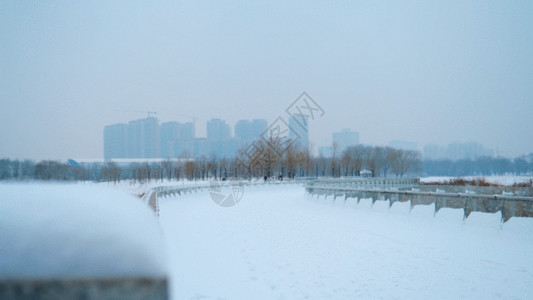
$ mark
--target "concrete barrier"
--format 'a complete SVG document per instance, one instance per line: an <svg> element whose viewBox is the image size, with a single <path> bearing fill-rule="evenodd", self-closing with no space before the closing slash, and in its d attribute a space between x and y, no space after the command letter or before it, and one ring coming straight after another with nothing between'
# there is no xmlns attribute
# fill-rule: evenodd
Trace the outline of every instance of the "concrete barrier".
<svg viewBox="0 0 533 300"><path fill-rule="evenodd" d="M431 185L421 185L416 188L423 192L433 192L442 191L448 193L471 193L489 195L501 195L514 196L533 197L533 188L525 187L496 187L488 186L490 187L478 186L453 186Z"/></svg>
<svg viewBox="0 0 533 300"><path fill-rule="evenodd" d="M124 192L106 187L86 186L82 184L50 184L33 183L29 184L4 184L0 210L3 214L0 220L0 299L168 299L168 274L163 237L157 221L145 204ZM155 204L156 194L146 195L151 206Z"/></svg>
<svg viewBox="0 0 533 300"><path fill-rule="evenodd" d="M151 299L168 299L168 293L167 280L163 278L90 278L88 279L16 279L0 280L0 299L18 299L22 300L27 299L85 299L89 300L94 299L128 299L132 300Z"/></svg>
<svg viewBox="0 0 533 300"><path fill-rule="evenodd" d="M158 199L162 198L179 196L191 193L206 191L212 187L212 183L201 183L196 185L186 186L181 185L161 186L157 186L150 189L147 192L143 197L143 201L150 207L156 216L159 216L159 210ZM223 180L225 186L265 186L278 185L301 184L311 183L315 180L305 178L303 179L298 179L274 180L243 181L245 180L235 181L230 181L224 182Z"/></svg>
<svg viewBox="0 0 533 300"><path fill-rule="evenodd" d="M526 188L519 188L511 189L490 187L486 189L482 187L475 189L471 187L451 187L443 186L433 187L437 192L427 192L428 188L423 186L418 186L419 180L415 179L399 180L372 180L363 179L349 181L341 180L337 183L331 181L319 181L306 185L306 191L310 194L320 196L334 195L334 199L343 196L345 201L349 198L357 198L358 203L360 199L371 198L373 204L377 201L389 201L389 206L396 202L405 202L410 201L411 208L420 205L434 205L435 214L442 208L464 209L464 218L468 218L472 212L501 213L502 222L506 222L512 217L533 217L533 197L525 196L510 196L511 191L514 194L530 195L531 191ZM504 195L477 194L481 192L500 192ZM446 191L463 191L459 193Z"/></svg>

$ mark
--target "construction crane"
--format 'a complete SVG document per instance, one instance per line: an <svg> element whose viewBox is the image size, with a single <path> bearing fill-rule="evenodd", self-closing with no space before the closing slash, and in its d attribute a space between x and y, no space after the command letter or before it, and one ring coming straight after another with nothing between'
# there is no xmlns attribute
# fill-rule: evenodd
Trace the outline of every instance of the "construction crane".
<svg viewBox="0 0 533 300"><path fill-rule="evenodd" d="M126 113L146 113L148 117L154 116L154 118L157 114L157 112L153 111L146 111L128 110L112 110L114 111ZM195 128L196 128L196 122L198 119L197 117L183 114L174 114L174 115L188 118L192 120Z"/></svg>
<svg viewBox="0 0 533 300"><path fill-rule="evenodd" d="M196 125L197 117L188 115L180 114L174 114L174 115L188 118L192 119L195 129L196 127Z"/></svg>
<svg viewBox="0 0 533 300"><path fill-rule="evenodd" d="M149 117L154 116L154 118L157 114L157 112L151 111L144 111L128 110L113 110L113 111L129 113L147 113L148 118Z"/></svg>

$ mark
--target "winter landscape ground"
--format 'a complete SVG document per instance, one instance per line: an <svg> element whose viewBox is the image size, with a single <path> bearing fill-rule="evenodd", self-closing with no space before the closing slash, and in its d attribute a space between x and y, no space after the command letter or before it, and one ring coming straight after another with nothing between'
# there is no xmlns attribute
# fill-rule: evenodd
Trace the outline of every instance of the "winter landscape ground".
<svg viewBox="0 0 533 300"><path fill-rule="evenodd" d="M171 280L171 293L175 299L442 299L527 299L533 297L531 286L533 279L533 220L528 218L513 218L505 224L500 223L500 214L473 213L465 222L461 210L443 209L434 217L432 207L415 207L411 212L407 203L396 203L389 210L388 203L378 201L373 207L370 200L338 200L309 198L301 186L260 186L247 188L241 202L233 208L222 208L214 205L207 192L160 200L160 221L167 243Z"/></svg>
<svg viewBox="0 0 533 300"><path fill-rule="evenodd" d="M433 206L417 206L410 210L409 203L396 202L390 209L387 201L377 201L373 206L370 199L338 199L310 197L301 184L245 186L243 199L234 207L216 206L207 190L159 199L160 217L156 222L147 206L128 194L140 194L152 186L176 184L156 182L146 185L122 184L1 184L0 189L2 194L0 216L0 278L71 277L103 276L115 274L120 276L169 273L171 299L529 299L533 298L533 218L513 218L502 224L500 214L473 213L463 221L463 211L443 208L435 216ZM488 178L489 181L512 183L530 178ZM443 180L448 178L426 178L421 181ZM193 185L198 183L180 181L179 185Z"/></svg>
<svg viewBox="0 0 533 300"><path fill-rule="evenodd" d="M167 269L164 252L164 242L158 225L151 212L141 201L122 191L105 186L96 186L92 184L26 183L0 184L0 279L81 278L135 276L149 276L160 277L166 275Z"/></svg>

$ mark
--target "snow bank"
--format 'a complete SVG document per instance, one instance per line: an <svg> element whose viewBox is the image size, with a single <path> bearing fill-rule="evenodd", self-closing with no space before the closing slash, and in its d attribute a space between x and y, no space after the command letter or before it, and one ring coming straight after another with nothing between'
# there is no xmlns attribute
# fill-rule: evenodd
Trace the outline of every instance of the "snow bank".
<svg viewBox="0 0 533 300"><path fill-rule="evenodd" d="M160 221L167 239L172 294L175 299L407 299L532 299L533 265L533 218L513 218L505 224L501 224L499 214L474 213L464 222L462 209L442 209L434 217L434 207L421 205L410 209L409 203L395 203L390 209L386 201L378 201L373 205L371 199L362 199L358 204L356 199L326 198L308 197L301 186L255 186L245 188L244 196L237 206L222 209L212 202L207 191L173 198L160 199Z"/></svg>
<svg viewBox="0 0 533 300"><path fill-rule="evenodd" d="M123 191L129 194L137 197L146 196L147 192L148 194L152 188L159 187L165 187L169 186L174 187L190 187L205 186L209 186L210 182L209 180L198 180L194 181L186 180L169 180L166 179L162 180L154 180L148 181L141 183L135 181L125 180L118 182L79 182L81 184L89 186L93 186L111 188Z"/></svg>
<svg viewBox="0 0 533 300"><path fill-rule="evenodd" d="M166 276L164 244L159 226L150 209L138 199L115 189L75 184L0 184L0 278L22 279L27 278L71 278L137 276L160 277Z"/></svg>
<svg viewBox="0 0 533 300"><path fill-rule="evenodd" d="M490 183L503 185L510 186L516 183L527 183L533 180L533 176L525 176L503 175L498 176L467 176L463 177L459 176L458 177L442 176L437 176L423 177L420 179L422 183L441 182L449 181L458 178L463 178L467 180L481 179L482 178Z"/></svg>

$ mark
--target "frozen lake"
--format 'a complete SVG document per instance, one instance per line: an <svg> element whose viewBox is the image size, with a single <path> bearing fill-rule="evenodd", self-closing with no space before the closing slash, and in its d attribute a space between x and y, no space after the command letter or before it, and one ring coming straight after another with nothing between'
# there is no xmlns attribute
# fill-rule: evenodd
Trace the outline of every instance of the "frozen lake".
<svg viewBox="0 0 533 300"><path fill-rule="evenodd" d="M355 199L318 199L307 196L302 186L266 186L246 187L243 198L238 205L228 208L217 207L211 200L208 191L160 200L160 221L167 244L172 293L175 299L326 299L383 298L422 299L437 298L452 299L463 298L494 299L503 298L532 299L531 284L533 280L533 218L513 218L505 224L500 224L500 214L473 213L464 223L462 210L442 209L434 218L432 206L417 206L410 212L408 203L396 203L389 209L388 202L377 202L372 208L370 200L362 200L358 205Z"/></svg>

